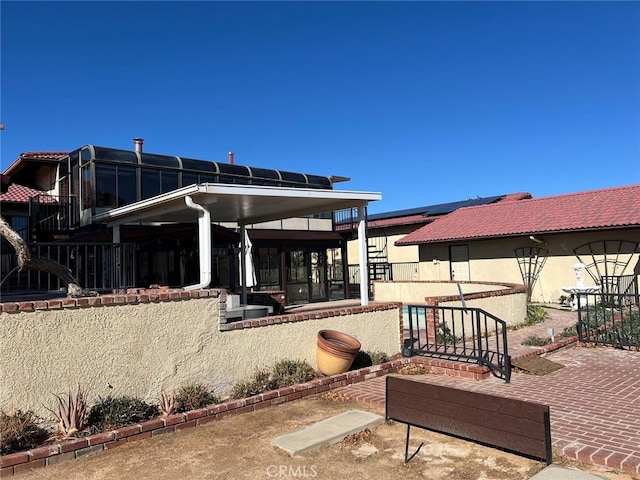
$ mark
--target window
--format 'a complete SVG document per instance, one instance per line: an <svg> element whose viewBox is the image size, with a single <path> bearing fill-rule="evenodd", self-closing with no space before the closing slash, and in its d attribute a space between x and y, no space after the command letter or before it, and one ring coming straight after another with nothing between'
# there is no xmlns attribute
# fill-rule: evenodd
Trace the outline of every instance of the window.
<svg viewBox="0 0 640 480"><path fill-rule="evenodd" d="M138 200L137 189L136 167L121 166L117 166L117 190L118 206L122 206L134 203Z"/></svg>
<svg viewBox="0 0 640 480"><path fill-rule="evenodd" d="M90 164L85 166L81 167L82 175L82 208L87 209L93 209L93 193L91 177L91 168Z"/></svg>
<svg viewBox="0 0 640 480"><path fill-rule="evenodd" d="M83 165L91 161L92 157L91 151L88 149L83 149L81 152L81 162ZM75 155L76 155L77 158L77 152Z"/></svg>
<svg viewBox="0 0 640 480"><path fill-rule="evenodd" d="M260 290L278 290L281 288L280 283L280 278L279 257L277 248L258 248L259 282Z"/></svg>
<svg viewBox="0 0 640 480"><path fill-rule="evenodd" d="M28 237L28 216L21 216L17 215L11 217L8 220L11 226L11 228L19 234L21 238L27 241Z"/></svg>
<svg viewBox="0 0 640 480"><path fill-rule="evenodd" d="M305 250L290 251L287 257L288 264L287 281L290 282L300 282L307 283L307 272L305 254Z"/></svg>
<svg viewBox="0 0 640 480"><path fill-rule="evenodd" d="M183 171L182 178L182 187L187 186L198 183L198 175L194 173L184 173Z"/></svg>
<svg viewBox="0 0 640 480"><path fill-rule="evenodd" d="M117 207L117 194L116 171L116 167L112 165L98 165L95 166L96 172L96 207L100 208L107 207Z"/></svg>
<svg viewBox="0 0 640 480"><path fill-rule="evenodd" d="M161 171L161 187L162 193L169 192L178 188L179 184L178 183L178 172L172 171Z"/></svg>
<svg viewBox="0 0 640 480"><path fill-rule="evenodd" d="M155 196L161 193L160 171L141 168L141 186L142 190L141 195L141 200L147 199Z"/></svg>

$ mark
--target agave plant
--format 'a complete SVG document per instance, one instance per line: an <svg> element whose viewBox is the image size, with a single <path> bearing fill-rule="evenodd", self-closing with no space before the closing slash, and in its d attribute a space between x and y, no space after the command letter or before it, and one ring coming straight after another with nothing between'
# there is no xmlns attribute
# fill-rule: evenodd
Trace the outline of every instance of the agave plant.
<svg viewBox="0 0 640 480"><path fill-rule="evenodd" d="M176 404L175 395L166 393L162 390L160 401L159 408L162 415L164 417L171 415L176 412Z"/></svg>
<svg viewBox="0 0 640 480"><path fill-rule="evenodd" d="M70 391L65 398L59 395L54 395L57 400L57 410L49 410L59 422L59 430L64 438L68 438L79 432L85 430L87 425L86 392L79 387L74 397Z"/></svg>

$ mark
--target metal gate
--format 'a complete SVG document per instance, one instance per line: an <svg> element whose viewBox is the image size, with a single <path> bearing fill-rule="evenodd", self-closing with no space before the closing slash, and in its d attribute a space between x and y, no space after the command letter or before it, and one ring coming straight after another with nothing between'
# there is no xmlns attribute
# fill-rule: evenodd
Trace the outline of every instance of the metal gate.
<svg viewBox="0 0 640 480"><path fill-rule="evenodd" d="M506 322L479 308L469 308L419 305L407 305L404 313L408 318L408 331L405 335L405 346L402 356L426 356L473 363L488 367L495 376L509 382L511 374L511 361L508 352Z"/></svg>
<svg viewBox="0 0 640 480"><path fill-rule="evenodd" d="M640 311L637 293L615 293L605 292L590 294L579 294L577 298L578 310L578 321L577 326L579 342L600 344L623 349L640 351Z"/></svg>

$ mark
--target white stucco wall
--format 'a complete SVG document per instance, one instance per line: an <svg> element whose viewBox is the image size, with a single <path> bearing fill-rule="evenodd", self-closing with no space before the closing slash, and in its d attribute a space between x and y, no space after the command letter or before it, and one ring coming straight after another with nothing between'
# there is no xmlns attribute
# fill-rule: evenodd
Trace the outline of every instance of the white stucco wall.
<svg viewBox="0 0 640 480"><path fill-rule="evenodd" d="M213 385L220 395L225 395L236 381L248 379L257 368L270 366L280 359L305 360L315 367L316 337L320 329L336 329L352 335L361 341L363 350L380 350L392 355L400 351L399 312L398 306L352 314L338 313L334 316L227 331L219 331L219 298L201 298L179 301L47 310L11 313L0 312L0 408L30 409L45 417L51 416L43 406L53 407L53 393L60 394L81 386L89 391L89 403L107 395L132 395L155 403L162 390L169 391L190 381Z"/></svg>
<svg viewBox="0 0 640 480"><path fill-rule="evenodd" d="M469 298L464 301L467 308L478 308L506 322L507 326L512 326L520 324L526 320L527 314L526 292L507 295L492 296L479 298ZM457 300L439 302L439 306L460 307L461 303Z"/></svg>
<svg viewBox="0 0 640 480"><path fill-rule="evenodd" d="M557 234L546 234L535 235L545 242L541 247L548 250L547 259L533 288L532 302L557 303L561 295L567 295L561 288L575 285L576 280L573 265L578 262L574 249L589 242L596 242L606 240L620 240L636 242L640 239L640 229L635 229ZM522 284L523 280L514 251L516 248L536 246L526 235L521 237L502 238L455 243L468 245L469 255L469 272L471 281L489 281ZM420 280L450 280L449 244L426 244L420 246ZM629 266L623 274L631 274L638 261L638 253L630 256ZM594 281L585 271L584 276L586 286L594 285ZM626 262L629 256L621 255L618 260ZM604 258L600 256L595 260L600 262Z"/></svg>
<svg viewBox="0 0 640 480"><path fill-rule="evenodd" d="M373 290L375 301L389 302L394 301L405 303L424 303L425 297L454 296L459 296L458 284L453 282L417 281L406 282L404 281L375 281ZM460 288L462 291L463 295L474 293L507 289L507 286L493 284L471 283L460 283Z"/></svg>
<svg viewBox="0 0 640 480"><path fill-rule="evenodd" d="M386 236L387 246L387 255L389 263L403 263L418 262L419 254L418 246L396 247L394 243L408 234L410 232L394 233L388 233L385 229L386 235L381 235L381 232L376 230L372 230L366 233L373 243L375 237L379 237ZM359 251L358 240L350 240L347 245L348 251L348 257L351 264L358 263L353 259L358 259Z"/></svg>
<svg viewBox="0 0 640 480"><path fill-rule="evenodd" d="M521 288L517 291L512 291L513 285L484 284L477 282L459 284L463 294L466 308L480 308L504 321L509 325L521 324L526 318L526 294ZM437 299L439 306L458 307L462 306L457 283L453 282L427 282L423 281L409 282L393 282L381 281L374 283L374 300L383 302L396 301L406 304L424 305L427 298Z"/></svg>

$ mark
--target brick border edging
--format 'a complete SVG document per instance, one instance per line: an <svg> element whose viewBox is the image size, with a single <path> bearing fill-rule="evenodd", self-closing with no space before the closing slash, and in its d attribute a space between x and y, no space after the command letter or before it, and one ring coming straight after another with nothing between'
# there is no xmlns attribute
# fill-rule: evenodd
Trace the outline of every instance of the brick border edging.
<svg viewBox="0 0 640 480"><path fill-rule="evenodd" d="M229 417L258 410L298 399L323 393L344 386L392 373L404 364L409 363L411 359L400 359L328 377L316 378L306 383L282 388L242 399L234 400L200 409L164 417L155 418L139 424L125 426L115 430L96 434L80 438L76 438L26 451L0 456L0 478L5 478L32 469L41 468L119 446L123 444L185 429L203 425Z"/></svg>
<svg viewBox="0 0 640 480"><path fill-rule="evenodd" d="M207 424L224 418L254 411L306 397L320 394L344 386L393 373L406 364L413 363L430 367L435 374L444 374L478 380L483 380L490 375L490 369L473 364L463 364L422 357L412 357L399 359L328 377L320 377L305 383L278 389L242 399L232 400L205 408L153 419L134 425L128 425L112 431L100 433L80 438L75 438L58 443L39 447L26 451L0 456L0 478L5 478L32 469L41 468L119 446L126 443Z"/></svg>
<svg viewBox="0 0 640 480"><path fill-rule="evenodd" d="M511 358L512 362L516 359L529 357L532 356L539 356L554 352L570 345L578 343L578 336L570 336L545 345L537 347L533 350L530 351Z"/></svg>
<svg viewBox="0 0 640 480"><path fill-rule="evenodd" d="M251 319L238 320L232 322L219 324L219 330L224 332L227 331L262 327L281 324L323 319L324 318L340 317L362 313L399 309L403 304L399 302L376 302L364 306L360 305L339 306L334 308L321 310L313 310L295 313L291 313L279 315L273 315Z"/></svg>
<svg viewBox="0 0 640 480"><path fill-rule="evenodd" d="M46 300L37 300L4 302L0 302L0 313L13 313L86 308L144 304L179 301L192 299L209 298L219 298L226 294L225 289L209 289L192 290L174 289L129 289L124 292L106 294L90 297L64 297Z"/></svg>

